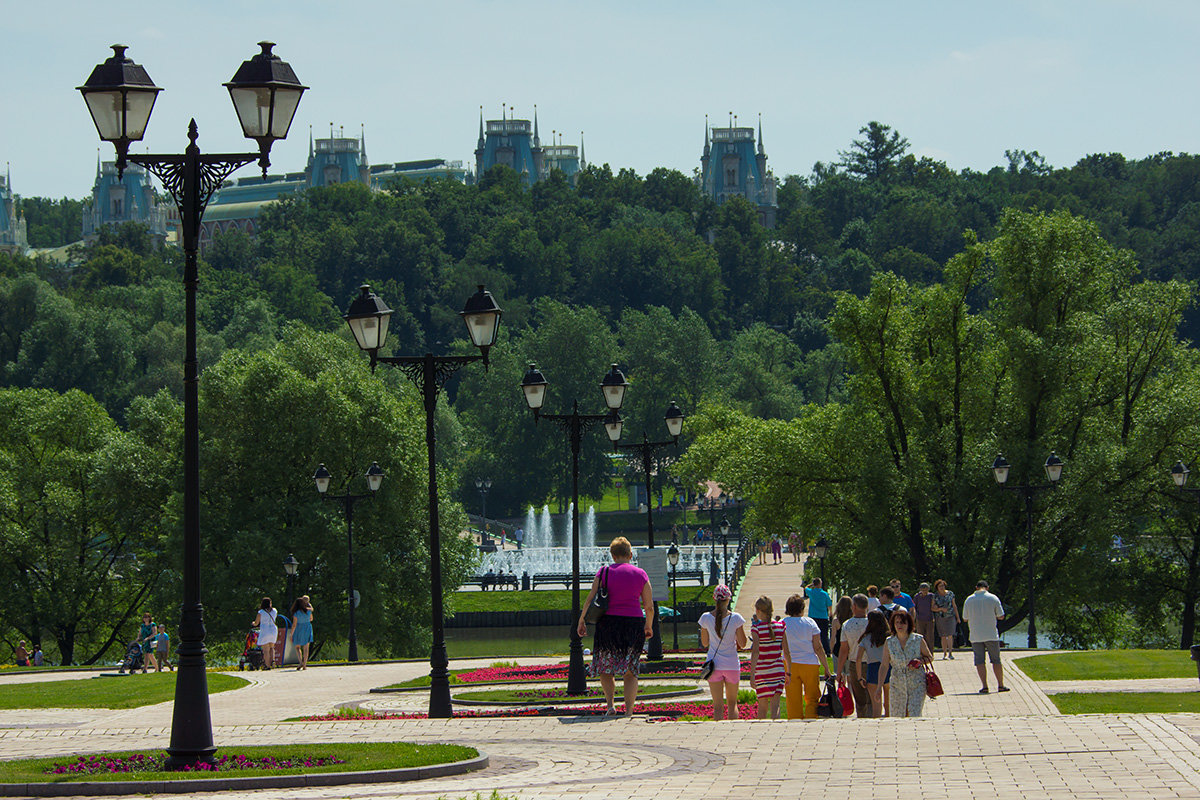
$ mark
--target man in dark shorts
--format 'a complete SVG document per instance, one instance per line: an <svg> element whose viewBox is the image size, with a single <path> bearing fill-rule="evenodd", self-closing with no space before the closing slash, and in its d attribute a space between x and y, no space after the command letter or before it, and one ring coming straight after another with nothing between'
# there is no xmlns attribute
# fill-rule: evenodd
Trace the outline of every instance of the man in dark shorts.
<svg viewBox="0 0 1200 800"><path fill-rule="evenodd" d="M1010 691L1004 684L1003 671L999 653L1000 638L996 622L1004 619L1005 615L1003 607L998 597L988 591L988 582L980 579L976 586L976 590L963 604L962 615L968 624L974 656L974 661L982 686L978 693L985 694L989 692L987 681L985 663L985 653L991 662L1000 693Z"/></svg>

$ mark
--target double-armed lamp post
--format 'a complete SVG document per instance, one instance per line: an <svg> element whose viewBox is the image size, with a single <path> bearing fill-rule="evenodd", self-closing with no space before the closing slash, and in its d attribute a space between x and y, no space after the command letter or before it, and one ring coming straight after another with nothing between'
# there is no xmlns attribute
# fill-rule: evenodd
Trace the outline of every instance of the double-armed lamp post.
<svg viewBox="0 0 1200 800"><path fill-rule="evenodd" d="M645 431L641 442L621 443L614 440L614 447L619 451L626 451L630 457L638 459L644 476L645 502L647 521L648 548L655 549L655 537L653 518L653 504L651 500L652 477L657 455L663 450L669 447L677 447L678 439L681 434L684 416L676 403L672 401L665 412L664 419L671 439L662 441L650 441ZM648 659L657 661L663 658L659 616L657 612L657 603L654 603L654 618L652 622L653 634L649 644Z"/></svg>
<svg viewBox="0 0 1200 800"><path fill-rule="evenodd" d="M602 380L600 386L608 412L603 414L580 414L578 399L573 402L571 414L549 414L541 412L549 382L535 364L530 364L520 384L528 407L533 411L535 420L545 419L554 423L567 435L572 455L572 613L569 646L568 695L580 695L586 692L586 679L581 640L577 628L580 611L579 493L579 460L583 433L599 424L603 424L611 442L615 443L620 437L623 423L619 415L628 383L615 363Z"/></svg>
<svg viewBox="0 0 1200 800"><path fill-rule="evenodd" d="M130 162L141 165L161 181L179 209L183 235L185 304L184 417L183 598L179 631L180 638L168 768L177 769L200 762L215 763L205 667L205 632L200 585L199 441L198 430L198 371L196 351L196 314L197 264L200 224L208 201L227 176L244 165L257 161L266 175L272 143L286 137L304 89L290 66L272 53L273 43L261 42L261 52L243 63L227 86L245 137L258 142L257 153L201 154L197 145L198 129L194 118L188 128L189 145L182 155L129 154L130 145L143 139L160 86L156 87L145 69L125 56L125 45L112 45L113 55L95 68L83 86L79 87L101 139L115 144L118 178Z"/></svg>
<svg viewBox="0 0 1200 800"><path fill-rule="evenodd" d="M354 582L353 536L352 532L354 505L359 500L374 498L380 487L384 474L377 462L373 462L365 475L367 481L369 492L364 494L354 494L347 491L340 495L327 494L333 477L322 462L313 477L317 489L323 500L338 500L342 502L347 526L348 574L348 589L347 596L349 612L348 661L357 663L358 659L355 614L357 603Z"/></svg>
<svg viewBox="0 0 1200 800"><path fill-rule="evenodd" d="M344 316L360 348L369 354L372 371L378 363L398 367L423 395L428 463L428 498L432 634L429 718L450 718L452 714L447 653L445 644L440 546L440 524L437 488L435 418L438 393L457 369L479 360L487 367L489 349L495 344L502 311L490 293L481 284L460 313L473 343L480 351L479 355L439 356L428 353L421 356L380 356L379 352L385 343L392 310L364 284Z"/></svg>
<svg viewBox="0 0 1200 800"><path fill-rule="evenodd" d="M1003 455L998 455L992 466L994 476L997 483L1002 489L1016 492L1024 499L1027 535L1028 585L1028 622L1027 647L1036 650L1037 642L1035 615L1035 583L1034 576L1035 554L1033 540L1033 497L1038 492L1056 487L1062 475L1063 463L1052 450L1044 465L1045 472L1049 482L1045 484L1029 484L1011 485L1007 483L1011 467Z"/></svg>

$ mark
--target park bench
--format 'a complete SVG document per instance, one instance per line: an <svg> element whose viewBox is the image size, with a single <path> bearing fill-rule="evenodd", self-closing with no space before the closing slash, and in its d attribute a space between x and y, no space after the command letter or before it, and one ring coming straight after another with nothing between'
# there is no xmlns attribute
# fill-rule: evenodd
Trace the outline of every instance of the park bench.
<svg viewBox="0 0 1200 800"><path fill-rule="evenodd" d="M572 573L543 573L531 575L531 585L535 588L539 583L546 584L561 584L566 588L570 588L572 581ZM588 582L588 577L581 574L580 579L582 584Z"/></svg>
<svg viewBox="0 0 1200 800"><path fill-rule="evenodd" d="M506 573L501 575L470 576L463 581L463 585L472 585L479 586L481 590L500 588L510 588L514 589L519 588L519 581L515 574Z"/></svg>

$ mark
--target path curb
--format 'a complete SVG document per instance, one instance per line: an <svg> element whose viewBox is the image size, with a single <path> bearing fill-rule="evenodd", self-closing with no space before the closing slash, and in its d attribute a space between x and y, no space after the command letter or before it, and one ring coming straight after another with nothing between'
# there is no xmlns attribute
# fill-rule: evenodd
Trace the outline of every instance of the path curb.
<svg viewBox="0 0 1200 800"><path fill-rule="evenodd" d="M480 750L478 757L457 762L399 769L352 772L203 779L189 779L166 781L125 781L0 784L0 796L37 797L98 796L159 794L184 794L198 792L292 788L380 783L404 782L459 775L489 767L488 755Z"/></svg>

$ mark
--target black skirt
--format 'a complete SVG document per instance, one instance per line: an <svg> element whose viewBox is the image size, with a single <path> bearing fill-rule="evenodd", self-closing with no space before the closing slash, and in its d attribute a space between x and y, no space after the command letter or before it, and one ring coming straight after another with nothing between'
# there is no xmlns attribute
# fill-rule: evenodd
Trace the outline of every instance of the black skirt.
<svg viewBox="0 0 1200 800"><path fill-rule="evenodd" d="M616 675L628 672L638 673L645 640L644 631L644 618L604 614L597 623L594 635L592 658L589 673L592 678L601 675Z"/></svg>

